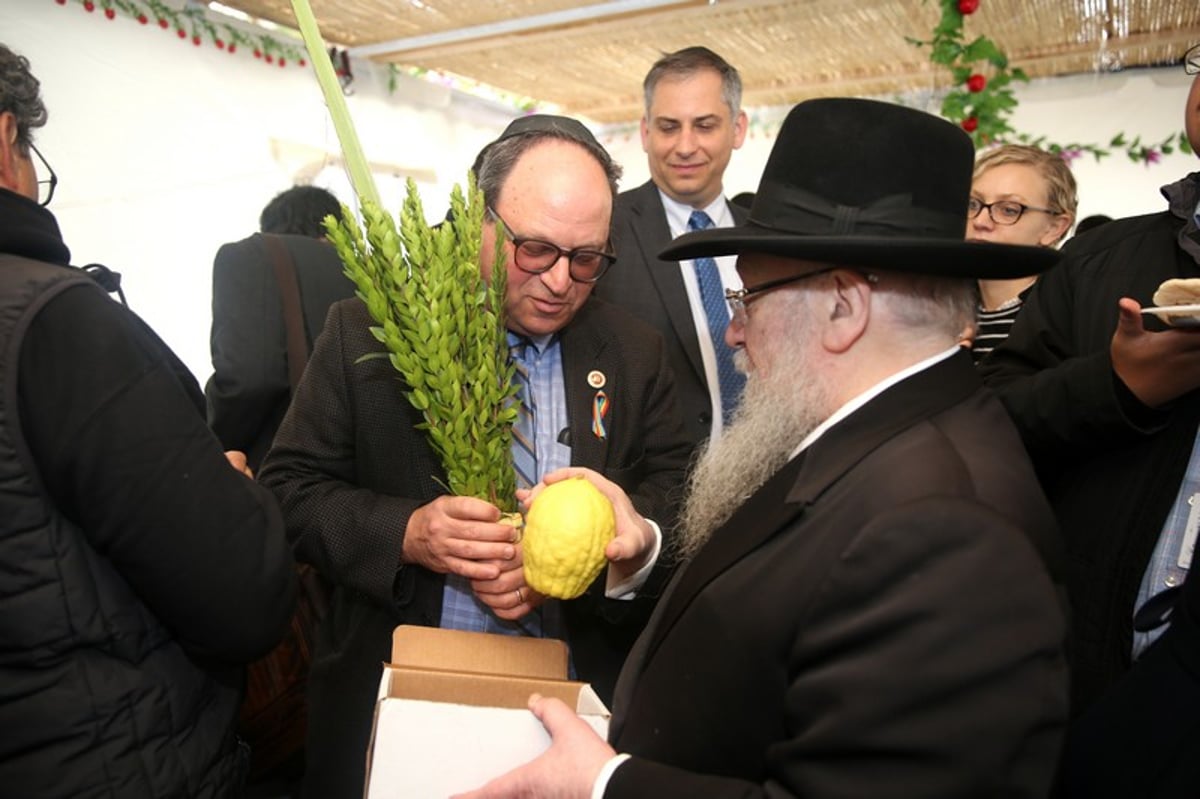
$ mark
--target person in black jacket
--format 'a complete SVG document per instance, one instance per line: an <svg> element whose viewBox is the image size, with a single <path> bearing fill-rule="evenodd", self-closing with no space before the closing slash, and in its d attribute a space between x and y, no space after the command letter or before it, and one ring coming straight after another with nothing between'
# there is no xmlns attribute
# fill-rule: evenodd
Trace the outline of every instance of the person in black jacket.
<svg viewBox="0 0 1200 799"><path fill-rule="evenodd" d="M54 216L45 208L58 181L32 142L32 131L46 122L46 110L27 60L0 44L0 353L0 638L0 793L6 796L223 797L240 795L248 758L234 731L246 663L268 651L282 633L294 605L295 582L279 509L271 495L230 465L245 467L242 453L225 454L205 423L201 390L183 364L140 318L110 298L84 271L73 268Z"/></svg>
<svg viewBox="0 0 1200 799"><path fill-rule="evenodd" d="M1071 605L1072 725L1068 732L1062 784L1070 797L1170 797L1195 794L1200 776L1200 603L1190 577L1200 508L1200 329L1167 326L1155 316L1141 314L1164 280L1200 278L1200 171L1162 188L1168 208L1157 213L1117 220L1066 244L1061 263L1038 282L1006 342L984 361L981 372L1013 415L1062 527L1067 551L1066 583ZM1189 50L1188 71L1196 76L1185 104L1185 126L1193 150L1200 153L1200 48Z"/></svg>
<svg viewBox="0 0 1200 799"><path fill-rule="evenodd" d="M726 335L748 377L739 415L693 471L676 536L686 557L621 669L606 742L563 701L543 696L529 704L553 740L546 753L458 799L530 797L705 799L764 797L1045 798L1054 775L1068 703L1063 618L1054 581L1057 542L1052 513L1013 425L958 343L958 334L974 315L975 278L1002 279L1043 272L1057 259L1050 249L963 241L962 213L967 203L974 147L956 125L914 109L870 100L825 98L795 105L780 128L746 225L683 235L661 253L672 260L734 253L745 288L728 296L733 314Z"/></svg>
<svg viewBox="0 0 1200 799"><path fill-rule="evenodd" d="M214 372L205 386L209 424L227 449L244 450L251 468L257 470L289 405L291 394L285 314L271 248L265 236L257 234L236 242L223 244L216 254L213 271L211 349ZM260 219L260 233L274 236L294 272L304 330L305 357L323 326L330 305L354 295L353 283L344 276L342 264L334 248L324 238L323 219L329 215L341 216L341 205L334 195L320 187L295 186L274 197L263 210Z"/></svg>

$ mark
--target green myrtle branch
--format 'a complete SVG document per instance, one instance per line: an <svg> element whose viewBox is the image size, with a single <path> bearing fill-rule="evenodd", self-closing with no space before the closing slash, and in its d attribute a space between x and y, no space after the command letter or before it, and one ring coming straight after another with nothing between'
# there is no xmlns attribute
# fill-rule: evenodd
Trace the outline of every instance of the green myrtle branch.
<svg viewBox="0 0 1200 799"><path fill-rule="evenodd" d="M375 324L370 331L386 350L366 357L386 357L404 381L407 400L423 416L420 424L446 472L446 488L452 493L487 500L506 512L517 510L511 448L517 387L513 379L504 322L506 275L502 237L497 239L492 280L485 280L480 269L481 234L485 210L482 195L470 177L466 197L457 185L451 194L451 218L435 226L428 225L415 183L409 179L398 231L393 218L368 202L362 205L365 233L346 208L342 220L326 219L328 233Z"/></svg>

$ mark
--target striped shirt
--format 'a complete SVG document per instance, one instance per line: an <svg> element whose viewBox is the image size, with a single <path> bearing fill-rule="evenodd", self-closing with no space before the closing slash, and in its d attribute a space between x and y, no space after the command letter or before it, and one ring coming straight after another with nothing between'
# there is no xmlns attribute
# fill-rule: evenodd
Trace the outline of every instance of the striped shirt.
<svg viewBox="0 0 1200 799"><path fill-rule="evenodd" d="M980 305L977 312L976 335L972 344L972 357L976 364L1008 338L1014 323L1032 286L1030 286L1017 296L1006 302L997 309L990 311L986 310Z"/></svg>

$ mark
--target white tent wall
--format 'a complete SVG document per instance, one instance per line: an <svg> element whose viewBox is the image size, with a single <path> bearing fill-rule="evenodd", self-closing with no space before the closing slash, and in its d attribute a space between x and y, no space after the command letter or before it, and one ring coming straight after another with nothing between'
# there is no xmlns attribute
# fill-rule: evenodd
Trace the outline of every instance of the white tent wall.
<svg viewBox="0 0 1200 799"><path fill-rule="evenodd" d="M198 48L174 34L118 15L112 22L73 3L62 7L51 0L0 0L0 41L29 58L42 86L51 121L37 133L37 144L61 178L53 207L76 264L103 263L121 273L129 305L152 325L202 382L212 373L208 347L212 259L218 246L256 231L259 212L270 196L306 176L350 202L353 195L339 166L321 164L340 149L311 68L267 66L241 50L231 56L206 41ZM377 173L385 207L398 210L404 183L391 172L417 176L429 217L440 217L453 184L460 183L479 148L497 134L517 112L511 108L415 79L402 78L395 92L388 92L383 71L360 64L348 104L369 161L393 166ZM1064 143L1071 140L1104 144L1118 131L1153 142L1182 129L1183 106L1191 80L1179 67L1042 80L1018 87L1014 127ZM1072 164L1081 188L1080 217L1095 213L1122 216L1161 209L1158 187L1198 168L1196 156L1175 154L1152 166L1131 163L1120 151L1097 163L1086 154ZM773 142L775 124L757 125L732 160L724 183L729 194L754 189ZM635 187L649 178L637 128L592 126L625 170L622 187ZM759 111L762 120L783 110Z"/></svg>
<svg viewBox="0 0 1200 799"><path fill-rule="evenodd" d="M30 60L49 112L49 123L35 134L39 148L60 178L52 207L76 265L100 262L119 272L128 302L167 342L202 383L212 373L209 346L212 259L219 245L254 233L264 203L304 173L353 206L353 194L339 164L320 169L324 154L341 152L312 68L267 66L241 47L234 55L216 49L207 38L199 48L174 33L120 15L109 22L98 9L89 15L75 2L62 7L51 0L0 0L0 41ZM388 92L384 70L358 68L348 104L368 160L416 176L430 217L442 216L453 184L462 183L475 154L518 113L513 109L419 80L401 77L395 93ZM377 174L385 207L398 211L403 192L403 178Z"/></svg>

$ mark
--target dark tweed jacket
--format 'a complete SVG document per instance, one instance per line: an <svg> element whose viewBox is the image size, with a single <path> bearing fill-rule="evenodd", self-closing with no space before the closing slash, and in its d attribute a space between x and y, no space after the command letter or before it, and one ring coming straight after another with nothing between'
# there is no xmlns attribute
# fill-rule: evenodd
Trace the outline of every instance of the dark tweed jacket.
<svg viewBox="0 0 1200 799"><path fill-rule="evenodd" d="M404 397L402 380L384 358L358 362L361 355L382 349L367 328L373 324L360 300L348 300L334 305L293 402L264 465L261 478L279 497L298 559L314 564L336 586L332 610L319 633L318 650L310 681L310 729L306 793L315 796L348 796L361 794L365 755L381 663L389 658L392 629L399 624L438 625L444 576L398 562L409 515L441 493L442 471L423 433L415 428L421 418ZM561 335L573 464L593 468L625 488L639 511L669 532L689 450L676 404L672 374L666 363L660 336L624 311L592 298ZM603 598L603 575L585 595L565 606L573 659L579 677L609 695L625 656L649 614L655 592L665 576L665 566L653 577L638 601L622 602ZM594 392L586 378L593 369L605 373L610 406L607 439L597 439L589 429Z"/></svg>

